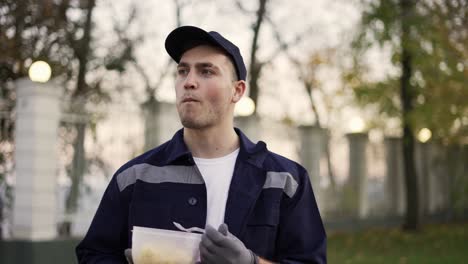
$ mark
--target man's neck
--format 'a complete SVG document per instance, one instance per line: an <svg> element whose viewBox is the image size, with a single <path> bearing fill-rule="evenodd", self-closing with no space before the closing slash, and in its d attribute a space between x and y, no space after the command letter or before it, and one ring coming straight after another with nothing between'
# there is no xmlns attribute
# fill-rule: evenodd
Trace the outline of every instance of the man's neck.
<svg viewBox="0 0 468 264"><path fill-rule="evenodd" d="M221 157L227 155L235 150L239 147L239 138L232 126L231 127L219 128L196 129L184 128L184 140L188 148L192 153L193 156L201 158L214 158Z"/></svg>

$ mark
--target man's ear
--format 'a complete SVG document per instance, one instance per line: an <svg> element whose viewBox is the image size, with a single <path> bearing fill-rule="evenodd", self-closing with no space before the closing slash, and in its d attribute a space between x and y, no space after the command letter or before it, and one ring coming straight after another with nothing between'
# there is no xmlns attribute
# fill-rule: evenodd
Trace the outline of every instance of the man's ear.
<svg viewBox="0 0 468 264"><path fill-rule="evenodd" d="M233 103L237 103L242 97L245 92L246 88L246 84L245 81L241 80L237 81L235 81L233 92L232 101Z"/></svg>

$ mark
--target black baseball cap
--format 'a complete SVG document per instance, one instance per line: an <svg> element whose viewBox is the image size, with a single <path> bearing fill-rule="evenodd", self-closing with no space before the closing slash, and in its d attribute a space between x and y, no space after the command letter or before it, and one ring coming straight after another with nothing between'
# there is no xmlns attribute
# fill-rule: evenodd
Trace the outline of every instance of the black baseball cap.
<svg viewBox="0 0 468 264"><path fill-rule="evenodd" d="M175 29L167 36L165 43L166 50L171 57L178 63L179 63L182 56L186 51L197 46L206 44L215 46L220 48L228 54L236 70L238 80L246 80L246 68L242 56L238 47L217 32L213 31L208 32L200 28L193 26L183 26Z"/></svg>

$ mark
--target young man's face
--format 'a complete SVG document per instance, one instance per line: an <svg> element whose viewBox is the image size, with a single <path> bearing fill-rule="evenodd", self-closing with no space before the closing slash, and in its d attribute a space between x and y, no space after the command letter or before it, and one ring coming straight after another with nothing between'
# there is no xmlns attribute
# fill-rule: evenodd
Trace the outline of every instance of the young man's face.
<svg viewBox="0 0 468 264"><path fill-rule="evenodd" d="M181 58L177 68L177 75L175 84L176 92L176 103L179 116L184 127L195 129L201 129L215 126L224 123L228 118L232 120L234 105L242 95L236 87L236 78L234 74L234 69L228 57L216 48L202 44L185 52Z"/></svg>

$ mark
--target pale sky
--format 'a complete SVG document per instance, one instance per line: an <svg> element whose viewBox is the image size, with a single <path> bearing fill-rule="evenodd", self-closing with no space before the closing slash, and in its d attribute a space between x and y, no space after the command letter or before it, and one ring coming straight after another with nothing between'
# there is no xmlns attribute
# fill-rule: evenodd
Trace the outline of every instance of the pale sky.
<svg viewBox="0 0 468 264"><path fill-rule="evenodd" d="M318 50L343 45L349 38L346 33L351 33L359 18L359 12L349 1L339 0L330 1L324 0L292 0L286 1L270 0L270 13L272 18L285 38L290 40L307 31L302 42L291 50L292 54L302 60L306 60L310 53ZM285 56L279 55L273 63L264 69L260 84L263 88L259 107L259 113L277 119L288 117L298 123L312 123L313 119L307 95L297 77L297 73L291 65ZM137 21L132 29L135 34L143 34L145 38L144 42L139 45L136 52L139 63L145 67L153 82L155 82L167 60L168 56L164 48L164 40L167 35L175 26L175 7L173 1L138 1L138 14ZM254 15L247 15L239 11L230 0L206 1L195 1L182 12L182 20L184 25L193 25L220 32L239 46L247 65L249 62L249 53L252 34L249 26L253 23ZM95 15L96 21L101 29L98 33L102 42L113 41L111 34L101 34L111 30L109 22L117 17L124 21L128 15L128 7L132 0L100 0ZM260 37L260 45L259 58L264 59L272 56L277 47L271 28L268 23L264 23ZM340 86L338 73L333 69L323 69L319 76L326 91L332 93ZM131 69L124 83L132 87L133 94L131 100L135 94L139 101L145 99L142 95L143 84L140 78ZM160 100L172 102L175 98L172 82L169 77L157 94ZM243 1L248 9L255 10L257 1ZM322 116L328 115L320 106L320 98L317 99ZM337 99L337 104L345 103L349 100Z"/></svg>

